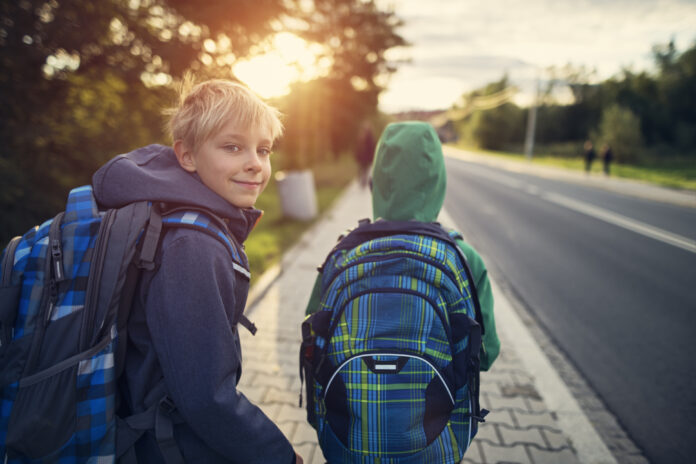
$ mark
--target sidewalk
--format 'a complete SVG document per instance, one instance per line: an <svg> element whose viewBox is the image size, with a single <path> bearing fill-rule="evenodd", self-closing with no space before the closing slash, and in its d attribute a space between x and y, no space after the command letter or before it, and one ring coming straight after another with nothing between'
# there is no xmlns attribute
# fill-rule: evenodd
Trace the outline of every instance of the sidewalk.
<svg viewBox="0 0 696 464"><path fill-rule="evenodd" d="M464 462L471 463L575 464L580 463L612 463L616 462L505 297L493 282L496 321L502 346L501 354L490 371L481 374L482 406L491 411L465 456ZM370 193L353 182L330 211L321 218L283 258L281 263L264 274L250 291L247 313L260 329L254 338L242 329L243 373L239 389L275 421L307 463L324 464L323 455L318 447L315 431L307 424L305 409L298 407L300 384L298 372L298 352L300 340L300 326L318 266L333 246L340 233L356 225L358 219L371 216ZM440 218L442 224L455 226L444 211Z"/></svg>

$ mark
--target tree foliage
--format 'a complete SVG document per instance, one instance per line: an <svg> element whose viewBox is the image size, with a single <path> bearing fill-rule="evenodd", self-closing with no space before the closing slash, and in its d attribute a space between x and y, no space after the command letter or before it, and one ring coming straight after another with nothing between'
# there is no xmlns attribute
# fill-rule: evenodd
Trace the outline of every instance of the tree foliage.
<svg viewBox="0 0 696 464"><path fill-rule="evenodd" d="M236 59L245 57L266 37L287 22L301 25L295 32L310 40L330 45L333 68L323 82L297 87L298 95L310 95L310 107L297 104L301 99L293 95L281 104L286 111L289 137L295 132L294 112L317 110L327 134L323 139L311 138L315 152L345 149L349 145L352 121L375 111L380 88L376 83L377 75L392 71L383 54L388 48L405 42L394 30L399 24L393 13L380 11L371 0L198 0L194 2L185 0L15 0L0 3L0 138L0 243L62 210L68 189L89 182L93 171L108 158L147 143L166 142L162 129L161 109L172 104L176 98L171 85L191 70L199 77L232 77L231 66Z"/></svg>
<svg viewBox="0 0 696 464"><path fill-rule="evenodd" d="M82 0L21 0L2 3L0 7L0 124L0 155L2 192L0 196L0 242L62 209L68 188L89 182L92 172L107 158L141 144L162 141L160 109L171 97L170 89L152 84L165 83L189 69L198 69L225 53L245 54L256 40L271 31L271 22L287 11L283 0L205 0L194 2L179 0L105 0L97 2ZM227 45L212 51L205 48L206 40L221 41Z"/></svg>
<svg viewBox="0 0 696 464"><path fill-rule="evenodd" d="M601 142L610 145L616 157L617 162L635 162L639 157L640 152L643 147L643 140L640 121L638 117L630 110L615 104L607 108L603 111L599 127L598 137Z"/></svg>
<svg viewBox="0 0 696 464"><path fill-rule="evenodd" d="M696 86L696 43L680 54L673 43L653 47L656 68L655 72L624 70L618 75L599 83L592 83L593 72L581 67L568 66L548 70L550 80L538 109L536 142L546 145L581 141L592 135L612 143L618 162L635 162L640 160L638 153L651 153L655 156L674 154L696 156ZM461 124L460 134L465 138L470 136L477 145L487 148L505 148L515 145L521 146L526 118L515 120L514 113L520 109L511 103L472 116L469 124ZM564 104L555 103L551 98L553 87L567 84L572 96L572 101ZM504 78L465 96L484 94L494 88L499 88Z"/></svg>
<svg viewBox="0 0 696 464"><path fill-rule="evenodd" d="M372 117L377 111L379 93L385 88L377 81L395 71L394 65L386 58L386 50L407 44L397 31L401 23L393 11L380 9L373 0L315 0L312 6L296 16L305 24L295 32L309 41L328 45L327 58L331 60L332 65L327 75L313 82L297 84L283 106L288 116L288 127L283 141L284 153L289 158L284 164L287 168L306 167L309 162L331 153L335 155L352 148L360 125L363 120Z"/></svg>
<svg viewBox="0 0 696 464"><path fill-rule="evenodd" d="M509 101L509 95L506 91L510 87L508 78L505 74L499 81L490 83L463 96L463 108L472 108L473 110L457 123L466 140L481 148L495 150L509 149L513 145L521 143L525 118L524 111Z"/></svg>

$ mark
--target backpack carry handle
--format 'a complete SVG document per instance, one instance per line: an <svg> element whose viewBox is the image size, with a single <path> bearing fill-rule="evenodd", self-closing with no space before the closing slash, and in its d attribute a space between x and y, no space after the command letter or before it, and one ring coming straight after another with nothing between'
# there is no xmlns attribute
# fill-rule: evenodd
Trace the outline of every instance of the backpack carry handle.
<svg viewBox="0 0 696 464"><path fill-rule="evenodd" d="M338 250L346 250L351 249L366 241L378 238L394 235L404 234L425 235L448 242L455 246L456 244L451 236L437 223L428 223L416 221L392 221L380 220L373 222L369 222L361 220L358 227L352 230L349 234L342 238L329 255Z"/></svg>
<svg viewBox="0 0 696 464"><path fill-rule="evenodd" d="M244 252L243 247L231 231L225 220L221 218L211 211L201 207L172 205L165 203L157 203L157 209L161 211L163 227L186 227L198 230L209 235L222 243L228 250L232 259L232 264L235 271L247 279L251 279L248 264L248 260ZM209 224L208 226L198 225L194 223L182 221L171 221L172 217L178 213L196 213L207 220ZM254 323L247 318L242 311L236 314L232 322L234 326L241 325L247 329L253 335L257 333L257 328Z"/></svg>

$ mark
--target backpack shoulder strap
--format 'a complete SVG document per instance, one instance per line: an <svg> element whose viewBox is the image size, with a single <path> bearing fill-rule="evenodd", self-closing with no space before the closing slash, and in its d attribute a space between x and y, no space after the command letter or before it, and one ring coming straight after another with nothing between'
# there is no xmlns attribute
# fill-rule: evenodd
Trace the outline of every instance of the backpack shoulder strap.
<svg viewBox="0 0 696 464"><path fill-rule="evenodd" d="M476 286L476 284L465 254L457 242L457 240L463 240L462 234L458 231L453 229L449 230L445 230L444 227L440 226L446 231L459 255L462 261L468 279L470 283L470 289L474 303L476 319L477 323L481 326L481 335L485 334L485 330L480 303Z"/></svg>
<svg viewBox="0 0 696 464"><path fill-rule="evenodd" d="M0 350L9 343L12 338L12 333L17 313L17 307L19 303L21 285L12 285L12 274L15 258L15 252L22 237L19 236L12 239L5 249L0 266L1 277L0 284Z"/></svg>
<svg viewBox="0 0 696 464"><path fill-rule="evenodd" d="M3 287L9 286L11 283L12 269L14 265L15 257L15 252L21 240L21 236L16 236L9 242L4 251L2 256L2 260L0 264L0 286Z"/></svg>
<svg viewBox="0 0 696 464"><path fill-rule="evenodd" d="M248 262L244 252L223 220L211 212L202 208L188 207L184 206L169 210L164 213L162 219L164 227L183 227L198 230L203 232L222 242L231 254L234 270L249 280L250 274L248 267Z"/></svg>
<svg viewBox="0 0 696 464"><path fill-rule="evenodd" d="M462 234L458 231L454 229L450 229L452 230L447 231L448 235L454 239L457 240L463 240L463 238Z"/></svg>
<svg viewBox="0 0 696 464"><path fill-rule="evenodd" d="M198 230L209 235L218 240L227 248L231 255L233 268L238 274L249 280L250 276L248 261L243 249L234 237L226 223L214 213L202 208L183 206L168 210L163 216L162 221L164 227L183 227ZM239 323L254 335L257 331L257 327L244 315L242 309L233 323Z"/></svg>

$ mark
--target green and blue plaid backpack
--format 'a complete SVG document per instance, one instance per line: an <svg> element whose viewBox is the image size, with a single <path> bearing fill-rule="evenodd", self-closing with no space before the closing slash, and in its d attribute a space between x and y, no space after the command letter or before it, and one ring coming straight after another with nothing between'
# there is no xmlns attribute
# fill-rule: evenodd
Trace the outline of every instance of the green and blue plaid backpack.
<svg viewBox="0 0 696 464"><path fill-rule="evenodd" d="M223 221L207 211L185 206L165 210L164 204L140 202L100 212L90 185L71 190L65 212L11 241L2 254L0 273L0 455L6 463L54 463L114 462L119 457L134 461L133 443L147 430L153 429L167 461L184 462L173 442L172 425L181 420L166 394L147 411L136 416L123 417L119 413L118 379L123 370L126 342L126 325L136 286L142 269L153 269L155 255L161 235L167 227L190 227L212 235L223 242L231 253L235 269L248 278L248 265L243 250L235 242ZM255 331L253 325L240 314L240 323Z"/></svg>
<svg viewBox="0 0 696 464"><path fill-rule="evenodd" d="M324 456L332 464L459 463L487 412L479 408L479 353L481 348L482 320L472 277L464 256L454 240L456 233L448 234L439 224L410 221L365 221L338 242L322 266L320 307L302 323L301 376L306 377L307 418L316 430Z"/></svg>

